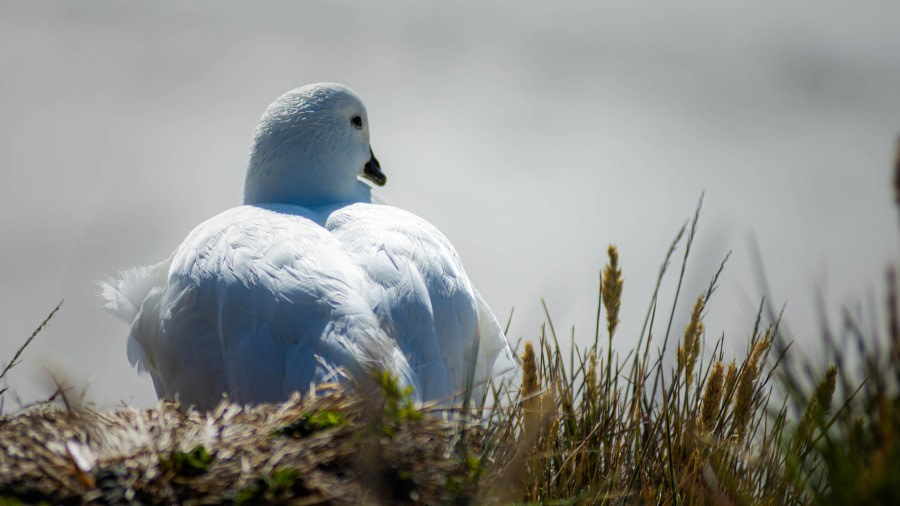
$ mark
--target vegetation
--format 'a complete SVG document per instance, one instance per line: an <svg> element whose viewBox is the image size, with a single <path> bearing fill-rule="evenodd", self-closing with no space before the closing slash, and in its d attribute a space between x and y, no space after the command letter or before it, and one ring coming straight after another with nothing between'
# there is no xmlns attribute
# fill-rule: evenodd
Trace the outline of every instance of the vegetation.
<svg viewBox="0 0 900 506"><path fill-rule="evenodd" d="M306 437L316 432L342 426L347 422L343 414L338 411L330 410L319 410L321 411L310 412L302 414L299 419L279 429L274 433L277 435L285 435L293 437Z"/></svg>
<svg viewBox="0 0 900 506"><path fill-rule="evenodd" d="M841 329L831 329L824 317L821 341L826 360L818 364L789 349L792 341L780 325L781 314L762 301L743 356L725 357L723 337L707 342L703 319L725 261L713 272L707 289L695 297L689 320L676 346L674 367L665 361L674 315L699 215L699 208L692 221L677 234L660 269L660 281L680 243L684 251L673 304L666 319L657 318L659 283L652 295L644 324L633 348L622 357L614 351L623 279L616 247L608 248L609 262L602 273L594 343L582 350L572 338L572 353L564 357L551 318L536 343L524 343L521 388L495 388L496 406L488 415L483 465L494 479L480 483L479 496L484 502L700 504L900 504L900 319L898 315L896 277L892 267L888 272L886 310L843 311ZM894 178L897 202L900 207L900 141ZM869 323L876 314L883 314L884 324Z"/></svg>
<svg viewBox="0 0 900 506"><path fill-rule="evenodd" d="M699 220L699 207L692 220L679 231L666 255L639 335L626 338L636 344L624 354L615 351L621 298L626 277L616 248L610 245L600 280L596 326L592 341L583 349L572 336L571 352L565 354L549 314L539 337L521 347L521 375L514 382L490 386L483 411L471 414L415 405L388 373L375 376L382 395L374 401L330 384L280 405L241 407L225 403L207 414L165 403L152 410L121 409L101 414L63 398L65 408L43 404L0 418L0 504L79 502L349 503L746 504L900 504L900 319L896 275L891 268L886 278L888 296L883 310L844 311L838 330L823 324L821 344L827 359L817 364L793 351L778 311L761 301L743 353L726 357L724 337L708 340L704 319L725 261L710 271L711 282L702 293L682 294L682 282ZM658 307L660 285L677 251L682 252L673 306ZM673 329L678 299L692 300L685 329ZM900 156L895 173L900 206ZM882 314L883 324L872 323L871 314Z"/></svg>
<svg viewBox="0 0 900 506"><path fill-rule="evenodd" d="M188 452L177 451L167 458L160 458L160 464L163 469L170 470L179 475L186 476L195 476L207 472L212 461L212 456L202 445L198 445Z"/></svg>

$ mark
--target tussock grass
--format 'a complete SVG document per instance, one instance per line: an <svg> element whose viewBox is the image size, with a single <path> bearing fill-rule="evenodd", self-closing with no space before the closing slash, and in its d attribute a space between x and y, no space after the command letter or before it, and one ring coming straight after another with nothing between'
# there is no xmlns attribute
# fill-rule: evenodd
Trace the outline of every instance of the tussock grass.
<svg viewBox="0 0 900 506"><path fill-rule="evenodd" d="M321 385L317 391L303 398L297 395L284 404L244 407L224 402L208 413L188 410L168 401L152 409L121 408L107 413L84 407L63 408L46 402L0 420L0 499L34 503L44 501L52 503L279 504L369 504L424 501L432 504L466 500L475 488L476 475L469 461L461 457L454 444L459 438L459 425L425 409L413 416L403 413L408 399L383 399L376 403L331 385ZM474 437L480 432L476 427L463 427ZM478 447L471 443L470 450L477 453Z"/></svg>
<svg viewBox="0 0 900 506"><path fill-rule="evenodd" d="M564 356L551 318L536 343L526 342L522 362L522 385L518 393L515 388L493 390L499 401L488 415L485 463L496 480L482 484L481 497L499 502L515 501L540 503L562 501L590 504L613 502L674 503L722 502L758 503L773 499L772 488L783 474L781 437L787 429L785 413L771 420L765 409L772 397L774 361L770 359L771 335L777 331L777 321L763 325L761 308L745 357L736 357L726 366L722 337L712 343L709 355L701 354L705 332L702 316L723 264L715 271L708 288L698 295L676 351L677 362L671 370L664 359L668 338L654 350L658 286L653 297L639 345L621 357L613 348L624 281L617 248L610 246L600 283L595 342L581 350L573 339L570 355ZM679 245L689 252L697 226L699 208L692 221L678 233L660 270L660 283ZM668 336L675 314L672 310L664 332ZM688 257L684 256L677 290Z"/></svg>
<svg viewBox="0 0 900 506"><path fill-rule="evenodd" d="M762 300L743 356L725 357L724 336L707 341L703 319L728 255L713 273L706 291L698 294L675 354L674 368L665 361L676 309L700 213L700 204L692 220L679 231L665 256L640 335L626 337L637 345L621 356L613 348L624 281L618 250L611 245L601 279L594 342L582 350L572 336L570 355L564 356L550 315L536 343L525 342L521 388L504 387L493 391L498 403L488 416L484 460L493 481L480 483L480 501L567 504L900 504L900 313L895 269L891 266L886 277L888 294L884 310L871 306L868 312L843 310L841 329L830 328L823 308L821 336L804 336L804 341L824 351L818 362L790 350L793 340L781 323L781 313ZM656 318L666 310L657 306L660 285L678 248L684 251L668 319ZM900 139L893 174L896 201L900 210ZM881 313L885 323L871 323Z"/></svg>

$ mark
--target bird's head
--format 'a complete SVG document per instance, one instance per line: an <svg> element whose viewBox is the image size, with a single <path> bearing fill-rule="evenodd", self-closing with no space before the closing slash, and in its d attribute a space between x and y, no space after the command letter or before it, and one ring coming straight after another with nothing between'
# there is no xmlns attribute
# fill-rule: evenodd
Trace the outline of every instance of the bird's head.
<svg viewBox="0 0 900 506"><path fill-rule="evenodd" d="M385 185L386 179L370 146L370 134L366 108L357 94L348 87L333 83L319 83L304 86L285 93L268 106L257 126L253 139L245 182L244 204L283 203L311 207L347 202L368 200L370 187L358 179L358 175L379 186Z"/></svg>

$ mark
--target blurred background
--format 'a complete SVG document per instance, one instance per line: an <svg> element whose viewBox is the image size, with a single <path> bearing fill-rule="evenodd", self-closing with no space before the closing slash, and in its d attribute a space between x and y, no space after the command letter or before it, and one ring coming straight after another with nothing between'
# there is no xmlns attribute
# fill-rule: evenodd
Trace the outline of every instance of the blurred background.
<svg viewBox="0 0 900 506"><path fill-rule="evenodd" d="M125 356L127 325L102 312L94 281L127 266L160 262L199 222L240 203L247 150L255 123L268 103L282 92L309 82L336 81L352 86L367 102L376 153L390 179L382 197L431 221L455 243L471 276L503 322L515 306L509 340L539 336L544 297L559 333L592 341L598 277L608 243L619 245L625 281L618 347L627 351L637 337L664 254L679 227L691 216L702 191L707 193L673 331L679 337L692 305L730 249L734 251L710 305L706 326L710 341L724 332L730 349L744 349L762 292L753 252L757 242L776 306L787 303L786 316L803 352L816 354L819 316L814 294L824 293L827 314L838 321L840 306L881 305L885 267L898 251L889 169L900 119L900 3L767 2L739 5L710 1L645 6L632 2L455 2L439 5L404 2L116 2L2 2L0 10L0 360L3 364L61 298L66 303L9 376L9 384L23 403L46 397L55 389L46 371L53 371L102 406L125 402L146 406L156 401L151 382L131 369ZM663 286L662 308L674 290L674 275Z"/></svg>

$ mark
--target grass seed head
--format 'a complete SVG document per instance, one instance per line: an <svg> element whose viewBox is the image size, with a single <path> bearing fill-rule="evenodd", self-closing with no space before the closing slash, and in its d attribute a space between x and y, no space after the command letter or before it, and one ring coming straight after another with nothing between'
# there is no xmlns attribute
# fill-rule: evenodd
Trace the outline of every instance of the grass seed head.
<svg viewBox="0 0 900 506"><path fill-rule="evenodd" d="M837 372L837 368L835 364L831 364L826 370L826 373L823 379L816 388L814 396L820 407L823 414L830 411L832 401L836 386Z"/></svg>
<svg viewBox="0 0 900 506"><path fill-rule="evenodd" d="M752 407L756 381L759 374L759 369L752 356L746 363L738 381L737 390L733 410L734 414L733 431L736 436L738 442L743 441L746 434L746 430L751 417L753 413Z"/></svg>
<svg viewBox="0 0 900 506"><path fill-rule="evenodd" d="M597 378L597 359L595 351L591 351L589 355L588 364L584 382L585 386L583 400L584 398L585 407L592 405L598 399Z"/></svg>
<svg viewBox="0 0 900 506"><path fill-rule="evenodd" d="M685 372L685 384L689 385L693 378L694 369L700 350L700 339L704 329L702 321L702 313L704 306L704 300L702 294L696 302L692 312L690 321L685 328L683 344L678 347L677 352L678 370Z"/></svg>
<svg viewBox="0 0 900 506"><path fill-rule="evenodd" d="M724 392L730 395L730 399L728 396L723 400L726 402L734 398L734 391L735 383L737 376L737 369L736 364L733 358L728 367L725 378Z"/></svg>
<svg viewBox="0 0 900 506"><path fill-rule="evenodd" d="M896 270L891 266L887 271L887 303L888 333L890 345L890 354L889 358L895 364L900 363L900 315L898 313L897 279ZM898 168L898 177L897 181L900 185L900 168ZM898 152L900 152L900 139L898 139ZM898 167L900 167L900 156L898 156ZM900 192L897 197L900 198Z"/></svg>
<svg viewBox="0 0 900 506"><path fill-rule="evenodd" d="M804 413L799 422L792 438L790 447L795 455L800 454L806 446L811 443L813 433L816 420L822 413L822 409L818 402L817 397L811 397Z"/></svg>
<svg viewBox="0 0 900 506"><path fill-rule="evenodd" d="M833 364L826 369L825 375L814 391L798 424L791 442L791 448L797 455L810 444L816 426L824 422L823 416L829 412L836 385L837 366Z"/></svg>
<svg viewBox="0 0 900 506"><path fill-rule="evenodd" d="M619 322L618 317L621 301L621 297L624 281L622 276L622 272L618 264L618 251L616 245L610 245L608 248L609 264L605 265L601 281L601 297L607 316L607 329L611 339Z"/></svg>
<svg viewBox="0 0 900 506"><path fill-rule="evenodd" d="M898 137L895 147L894 168L894 193L895 203L900 207L900 137Z"/></svg>
<svg viewBox="0 0 900 506"><path fill-rule="evenodd" d="M739 443L744 440L748 424L754 412L753 405L756 381L761 371L760 361L771 345L771 327L762 339L756 341L745 363L740 376L737 380L738 384L733 409L734 414L733 429Z"/></svg>
<svg viewBox="0 0 900 506"><path fill-rule="evenodd" d="M538 378L536 361L534 349L531 341L526 341L525 348L522 358L522 368L523 372L522 389L523 398L533 394L540 389L540 382Z"/></svg>
<svg viewBox="0 0 900 506"><path fill-rule="evenodd" d="M771 344L771 329L767 329L766 333L763 339L758 340L754 346L750 358L750 362L758 368L762 357L769 348Z"/></svg>
<svg viewBox="0 0 900 506"><path fill-rule="evenodd" d="M724 367L722 361L717 361L714 365L707 380L702 399L702 404L700 425L702 430L706 432L711 432L714 427L720 408L721 401L723 394Z"/></svg>

